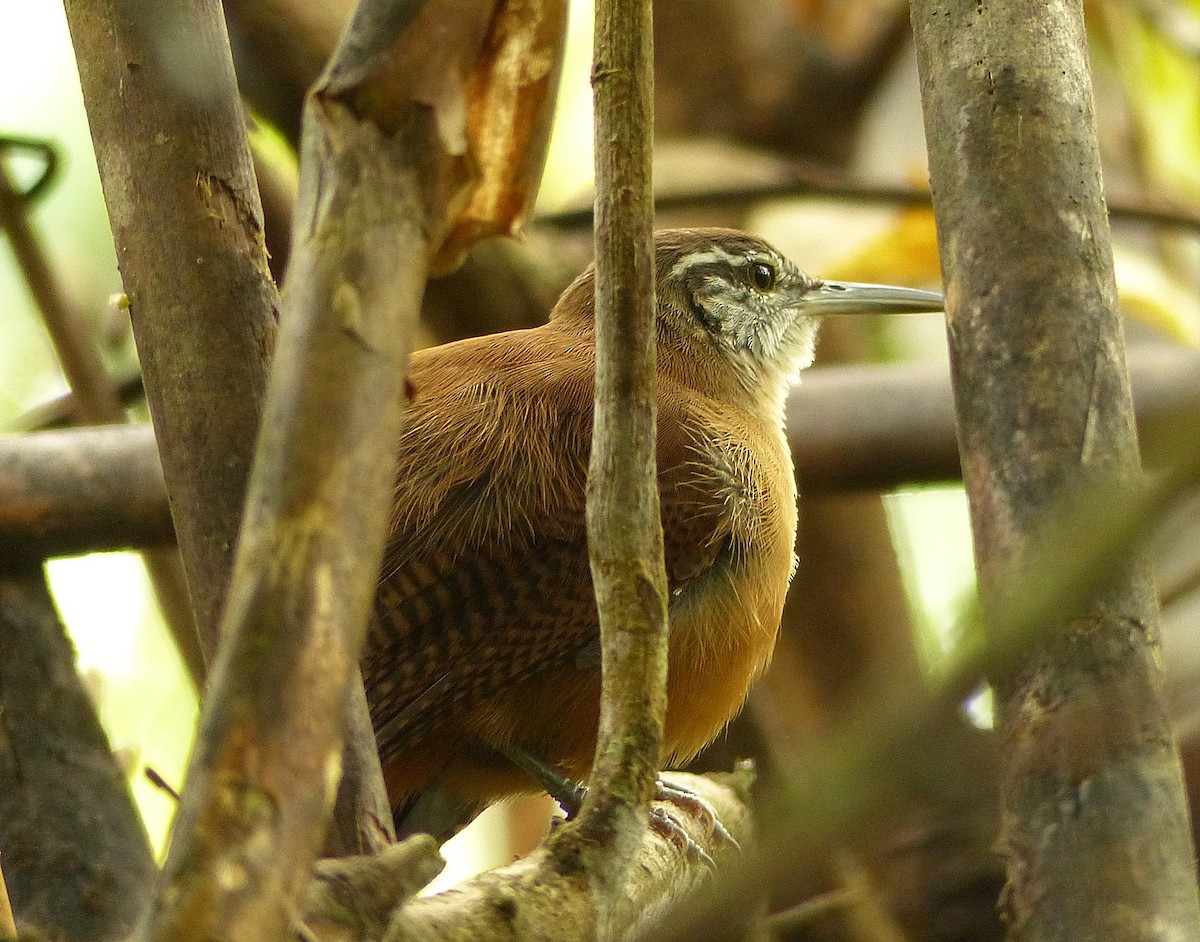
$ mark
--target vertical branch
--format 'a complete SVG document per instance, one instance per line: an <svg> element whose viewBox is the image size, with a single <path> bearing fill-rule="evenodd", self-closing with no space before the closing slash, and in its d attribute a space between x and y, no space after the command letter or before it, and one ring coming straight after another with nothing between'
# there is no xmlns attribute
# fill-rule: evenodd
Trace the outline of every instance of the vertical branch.
<svg viewBox="0 0 1200 942"><path fill-rule="evenodd" d="M651 172L653 104L651 3L647 0L619 0L597 5L593 82L596 118L596 375L594 436L589 470L587 512L590 560L599 613L603 654L603 685L599 741L591 791L580 824L581 833L616 846L618 864L628 863L640 837L638 821L648 802L660 764L667 664L665 571L656 474L656 347Z"/></svg>
<svg viewBox="0 0 1200 942"><path fill-rule="evenodd" d="M197 625L207 653L216 649L220 611L229 577L274 335L278 297L268 270L262 235L262 216L220 4L212 0L163 6L138 0L66 1L65 8L138 350Z"/></svg>
<svg viewBox="0 0 1200 942"><path fill-rule="evenodd" d="M1131 491L1138 484L1139 466L1096 141L1082 17L1079 2L918 0L913 8L947 303L947 316L964 476L970 502L981 587L993 620L1028 586L1044 537L1048 510L1088 485ZM1157 612L1143 564L1124 566L1085 607L1064 619L997 684L1005 745L1003 849L1009 873L1004 905L1014 939L1141 939L1149 929L1184 939L1200 936L1200 916L1180 768L1163 705L1156 650Z"/></svg>

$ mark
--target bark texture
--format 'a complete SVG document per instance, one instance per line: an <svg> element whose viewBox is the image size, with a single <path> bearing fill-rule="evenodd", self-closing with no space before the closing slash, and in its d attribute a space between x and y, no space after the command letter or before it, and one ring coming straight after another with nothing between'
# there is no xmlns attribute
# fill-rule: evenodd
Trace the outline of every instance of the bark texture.
<svg viewBox="0 0 1200 942"><path fill-rule="evenodd" d="M130 797L124 775L113 756L90 697L76 669L74 651L55 612L40 561L9 562L0 578L0 854L17 923L24 931L37 927L69 942L103 942L127 938L152 890L155 866L143 825Z"/></svg>
<svg viewBox="0 0 1200 942"><path fill-rule="evenodd" d="M451 261L473 237L514 226L530 200L540 163L537 112L551 101L563 19L557 1L518 10L492 0L415 2L402 5L366 0L306 105L299 194L283 320L223 623L222 643L157 897L144 931L148 939L282 939L292 936L314 856L324 840L342 768L345 709L378 576L392 497L395 447L403 405L405 367L428 269ZM509 135L491 135L491 121L511 118Z"/></svg>
<svg viewBox="0 0 1200 942"><path fill-rule="evenodd" d="M566 866L558 848L549 845L505 867L476 877L447 893L414 899L398 911L387 936L388 942L527 942L550 940L557 942L615 942L627 939L658 938L659 921L674 909L686 911L712 887L708 868L678 845L655 832L642 830L634 849L634 865L626 870L627 878L615 885L587 881L576 867ZM664 774L666 781L688 788L708 801L735 839L749 847L751 822L745 799L751 776L735 774L710 778L679 774ZM680 821L688 836L725 870L735 867L738 853L712 832L711 824L686 815ZM590 857L594 879L596 857Z"/></svg>
<svg viewBox="0 0 1200 942"><path fill-rule="evenodd" d="M16 192L6 168L0 165L0 219L26 281L36 301L72 395L77 419L88 424L120 424L128 421L116 382L109 375L101 357L98 340L86 318L68 299L28 215L30 201ZM162 613L194 685L200 690L205 676L205 660L190 603L186 577L177 548L169 545L146 551L143 558L153 583Z"/></svg>
<svg viewBox="0 0 1200 942"><path fill-rule="evenodd" d="M598 611L603 659L600 728L590 790L575 833L605 848L589 874L601 890L594 897L601 936L605 937L645 827L645 815L661 763L663 724L666 707L667 643L666 583L655 459L657 385L651 163L653 116L651 0L618 0L597 9L592 79L595 109L596 210L596 360L595 417L587 490L588 549ZM580 851L569 838L551 844L564 860Z"/></svg>
<svg viewBox="0 0 1200 942"><path fill-rule="evenodd" d="M161 545L174 539L155 442L149 427L135 426L120 429L56 431L0 438L0 547L45 557ZM788 433L799 480L807 491L850 490L953 481L960 475L954 423L952 392L944 369L922 365L881 365L813 369L788 402ZM1200 393L1200 358L1193 352L1163 349L1135 352L1130 363L1139 427L1150 425Z"/></svg>
<svg viewBox="0 0 1200 942"><path fill-rule="evenodd" d="M167 7L138 0L70 1L65 4L91 131L150 406L198 628L208 656L216 650L220 612L229 578L274 336L279 300L267 266L262 233L262 216L220 3L205 0Z"/></svg>
<svg viewBox="0 0 1200 942"><path fill-rule="evenodd" d="M175 538L153 432L147 425L109 428L69 430L0 437L0 560L70 555L87 552L170 545Z"/></svg>
<svg viewBox="0 0 1200 942"><path fill-rule="evenodd" d="M1081 6L1071 0L983 4L971 0L919 0L913 6L943 272L959 434L981 586L987 608L995 613L1022 592L1045 536L1047 514L1088 486L1133 492L1139 479L1138 455L1101 182ZM1190 938L1200 937L1200 914L1179 763L1162 701L1156 649L1156 605L1143 564L1134 560L1115 573L1084 608L1071 614L996 681L1005 753L1001 846L1009 872L1002 906L1013 940Z"/></svg>

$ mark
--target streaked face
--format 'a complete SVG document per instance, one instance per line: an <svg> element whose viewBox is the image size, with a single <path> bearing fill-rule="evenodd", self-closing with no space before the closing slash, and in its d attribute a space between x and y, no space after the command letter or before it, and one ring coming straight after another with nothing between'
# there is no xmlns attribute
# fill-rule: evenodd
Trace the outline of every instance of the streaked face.
<svg viewBox="0 0 1200 942"><path fill-rule="evenodd" d="M663 235L675 240L660 245L659 296L688 312L694 322L690 325L674 324L696 339L704 338L720 350L749 384L774 381L790 387L801 370L812 362L818 319L803 310L805 299L823 283L808 276L766 242L743 233L726 230L681 230Z"/></svg>

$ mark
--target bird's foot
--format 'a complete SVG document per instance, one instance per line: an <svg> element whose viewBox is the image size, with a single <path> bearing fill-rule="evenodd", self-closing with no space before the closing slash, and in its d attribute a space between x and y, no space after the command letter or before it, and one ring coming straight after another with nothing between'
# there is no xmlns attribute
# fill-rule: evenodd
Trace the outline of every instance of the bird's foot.
<svg viewBox="0 0 1200 942"><path fill-rule="evenodd" d="M713 837L716 842L740 851L740 845L724 825L712 804L701 795L691 789L678 785L667 783L661 779L657 781L655 799L669 803L704 821L708 826ZM710 863L712 858L705 854Z"/></svg>
<svg viewBox="0 0 1200 942"><path fill-rule="evenodd" d="M705 822L716 843L740 850L738 843L721 821L716 811L708 800L689 788L665 782L659 778L653 799L674 806L677 812L660 804L651 807L649 821L650 828L686 853L689 859L699 861L712 870L716 866L710 854L691 837L680 819L680 813L686 813ZM503 754L534 777L561 806L568 821L573 820L578 814L588 793L588 787L571 779L527 752L516 747L508 746L502 750Z"/></svg>
<svg viewBox="0 0 1200 942"><path fill-rule="evenodd" d="M711 855L697 842L689 834L679 819L677 813L661 805L651 806L649 818L649 828L683 851L689 860L699 862L712 872L716 873L716 865Z"/></svg>

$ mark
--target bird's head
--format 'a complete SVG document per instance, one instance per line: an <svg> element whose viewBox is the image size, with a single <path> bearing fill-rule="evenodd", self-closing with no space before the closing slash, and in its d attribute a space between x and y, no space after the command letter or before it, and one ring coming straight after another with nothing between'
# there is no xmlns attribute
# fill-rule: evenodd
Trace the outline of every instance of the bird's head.
<svg viewBox="0 0 1200 942"><path fill-rule="evenodd" d="M728 386L731 381L757 400L775 405L781 416L783 399L802 369L811 363L820 316L831 313L940 312L942 295L916 289L823 280L806 274L764 240L737 230L714 228L661 230L656 235L657 328L660 353L689 365L694 379L707 380L706 385ZM555 316L570 316L568 310L595 310L589 299L594 286L590 267L563 297L576 296L575 303L560 304Z"/></svg>

